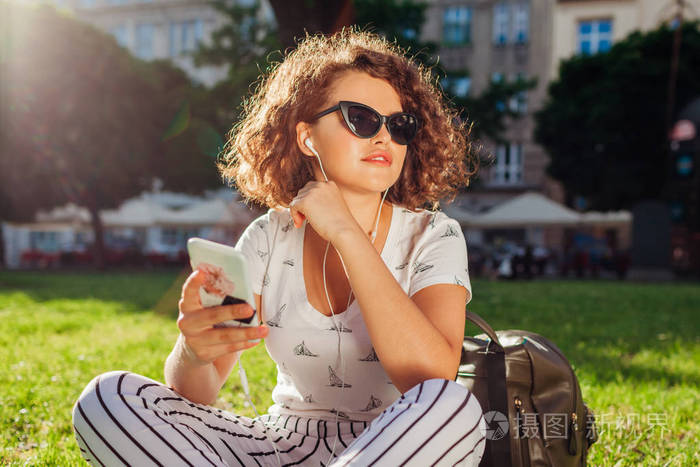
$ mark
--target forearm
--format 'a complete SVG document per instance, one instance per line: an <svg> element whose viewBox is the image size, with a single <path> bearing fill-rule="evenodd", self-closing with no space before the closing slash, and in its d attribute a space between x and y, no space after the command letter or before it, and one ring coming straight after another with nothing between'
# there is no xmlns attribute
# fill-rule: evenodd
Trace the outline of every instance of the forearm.
<svg viewBox="0 0 700 467"><path fill-rule="evenodd" d="M347 230L338 236L334 245L341 255L349 276L351 286L360 308L374 347L383 367L396 387L402 392L427 379L436 378L453 379L456 371L454 353L447 340L429 320L403 289L386 266L383 260L370 241L358 226L358 229Z"/></svg>
<svg viewBox="0 0 700 467"><path fill-rule="evenodd" d="M236 352L225 356L212 363L205 363L195 360L196 357L187 352L182 335L180 335L173 349L166 360L164 371L166 384L172 387L180 394L193 402L210 405L215 402L219 391L223 384L223 375L227 375L237 360L240 352Z"/></svg>

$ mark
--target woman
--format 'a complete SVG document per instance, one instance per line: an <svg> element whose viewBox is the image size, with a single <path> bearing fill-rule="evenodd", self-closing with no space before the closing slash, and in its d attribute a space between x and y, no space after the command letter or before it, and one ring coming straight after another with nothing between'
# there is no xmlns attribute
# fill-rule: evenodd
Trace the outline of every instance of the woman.
<svg viewBox="0 0 700 467"><path fill-rule="evenodd" d="M228 319L250 317L255 311L247 304L202 309L198 292L207 279L204 271L194 271L183 286L178 323L181 334L165 365L165 385L131 372L111 372L93 379L74 407L74 428L84 457L94 464L273 465L477 465L483 455L485 424L479 403L468 390L453 381L460 361L466 306L471 297L465 240L458 223L441 212L419 209L455 192L471 178L466 163L474 158L464 125L446 104L427 71L406 58L400 50L374 34L348 29L331 36L309 36L268 73L245 106L243 120L233 129L221 171L249 199L271 208L247 227L235 247L248 258L261 327L217 329L212 325ZM210 407L242 352L263 337L268 351L277 365L278 377L268 414L251 419Z"/></svg>

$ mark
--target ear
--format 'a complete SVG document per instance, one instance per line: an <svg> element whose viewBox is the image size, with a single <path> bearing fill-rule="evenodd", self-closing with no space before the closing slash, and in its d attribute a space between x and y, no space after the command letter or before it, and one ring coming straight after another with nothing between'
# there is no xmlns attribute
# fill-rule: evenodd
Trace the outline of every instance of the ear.
<svg viewBox="0 0 700 467"><path fill-rule="evenodd" d="M304 139L311 137L311 124L302 121L297 123L296 128L296 141L299 148L302 153L308 156L316 157L304 143Z"/></svg>

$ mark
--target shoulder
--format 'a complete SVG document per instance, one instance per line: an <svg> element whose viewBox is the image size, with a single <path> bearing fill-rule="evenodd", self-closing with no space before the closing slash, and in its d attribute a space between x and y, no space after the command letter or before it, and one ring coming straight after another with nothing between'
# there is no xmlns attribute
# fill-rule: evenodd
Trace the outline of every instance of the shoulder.
<svg viewBox="0 0 700 467"><path fill-rule="evenodd" d="M404 231L405 235L413 237L417 240L419 239L451 236L462 237L462 230L458 221L450 217L442 211L418 210L414 211L406 208L401 208L400 212L406 219L406 228Z"/></svg>
<svg viewBox="0 0 700 467"><path fill-rule="evenodd" d="M271 224L274 228L274 224L283 223L288 218L292 218L288 208L278 208L280 209L269 208L267 211L257 216L250 222L249 226L261 229L266 231Z"/></svg>
<svg viewBox="0 0 700 467"><path fill-rule="evenodd" d="M247 234L260 238L264 238L270 241L278 239L280 235L287 234L293 227L293 221L289 208L283 208L277 209L269 208L266 212L253 219L246 229Z"/></svg>

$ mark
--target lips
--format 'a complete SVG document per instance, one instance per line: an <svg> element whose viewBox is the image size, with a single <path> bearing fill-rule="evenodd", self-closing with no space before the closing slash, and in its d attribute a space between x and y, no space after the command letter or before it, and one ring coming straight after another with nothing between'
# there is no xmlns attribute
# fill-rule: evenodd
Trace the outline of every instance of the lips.
<svg viewBox="0 0 700 467"><path fill-rule="evenodd" d="M376 153L372 153L368 156L362 159L364 161L372 161L370 160L376 157L383 157L390 165L392 161L392 158L390 154L386 152L374 152Z"/></svg>

